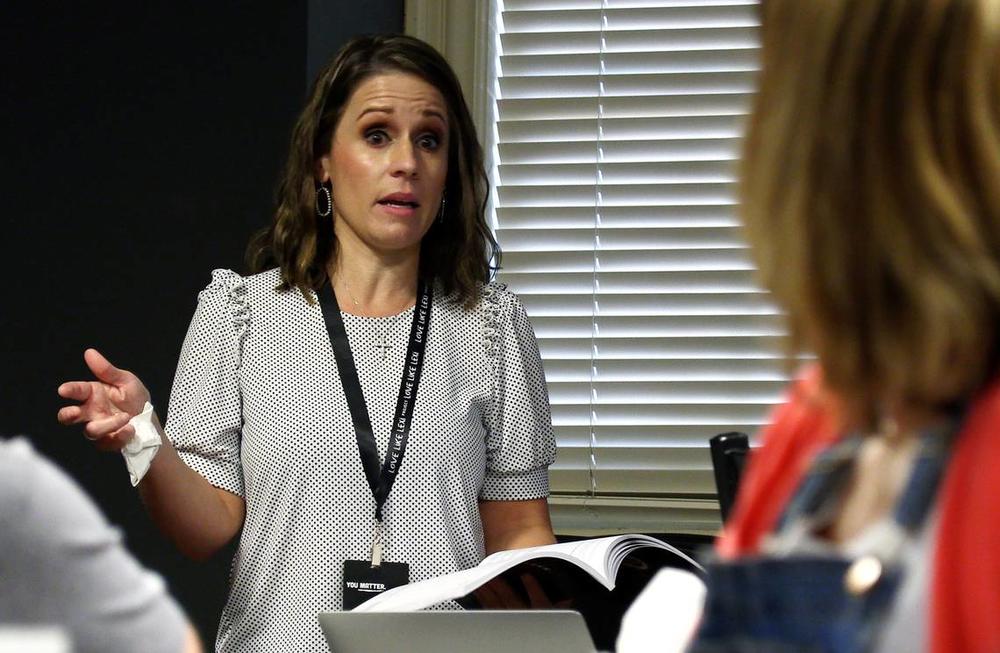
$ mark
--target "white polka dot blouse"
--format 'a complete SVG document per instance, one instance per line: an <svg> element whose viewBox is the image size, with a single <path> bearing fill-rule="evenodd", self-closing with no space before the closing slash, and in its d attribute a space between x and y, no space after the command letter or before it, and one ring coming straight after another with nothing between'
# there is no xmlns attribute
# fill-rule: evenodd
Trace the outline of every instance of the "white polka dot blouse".
<svg viewBox="0 0 1000 653"><path fill-rule="evenodd" d="M219 626L217 651L327 652L316 614L341 609L343 560L368 559L374 531L374 500L364 475L349 411L319 303L307 301L297 289L279 291L280 275L274 270L244 278L229 270L216 270L198 305L184 343L170 399L166 431L183 460L215 486L245 497L247 513L231 572L229 596ZM478 506L480 500L527 500L548 496L548 467L556 457L548 396L536 339L521 302L501 284L490 283L471 311L436 292L430 320L425 362L406 453L385 508L384 536L386 560L409 563L412 582L477 565L485 553ZM396 403L413 308L393 317L369 318L342 313L382 460Z"/></svg>

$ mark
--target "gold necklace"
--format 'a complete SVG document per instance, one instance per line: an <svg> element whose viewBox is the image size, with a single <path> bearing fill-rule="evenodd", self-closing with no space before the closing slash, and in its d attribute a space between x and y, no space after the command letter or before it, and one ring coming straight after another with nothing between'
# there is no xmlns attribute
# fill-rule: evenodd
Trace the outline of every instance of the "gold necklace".
<svg viewBox="0 0 1000 653"><path fill-rule="evenodd" d="M346 279L347 278L342 278L343 283L348 294L355 308L356 309L360 310L360 304L356 297L354 296Z"/></svg>

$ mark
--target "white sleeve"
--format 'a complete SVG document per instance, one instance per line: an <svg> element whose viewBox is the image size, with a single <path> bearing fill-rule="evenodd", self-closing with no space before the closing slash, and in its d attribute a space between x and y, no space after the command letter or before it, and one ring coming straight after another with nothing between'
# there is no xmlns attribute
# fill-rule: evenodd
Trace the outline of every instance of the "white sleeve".
<svg viewBox="0 0 1000 653"><path fill-rule="evenodd" d="M240 276L228 270L215 270L211 282L199 295L198 305L185 338L172 389L165 430L183 461L215 486L243 496L243 479L240 461L240 442L242 423L242 403L239 380L242 341L247 327L249 313L244 282Z"/></svg>
<svg viewBox="0 0 1000 653"><path fill-rule="evenodd" d="M547 387L537 342L525 309L516 295L500 287L490 300L498 302L496 329L491 350L494 366L494 388L491 412L488 422L486 479L480 497L484 500L527 500L547 497L549 493L548 467L554 461L556 452Z"/></svg>

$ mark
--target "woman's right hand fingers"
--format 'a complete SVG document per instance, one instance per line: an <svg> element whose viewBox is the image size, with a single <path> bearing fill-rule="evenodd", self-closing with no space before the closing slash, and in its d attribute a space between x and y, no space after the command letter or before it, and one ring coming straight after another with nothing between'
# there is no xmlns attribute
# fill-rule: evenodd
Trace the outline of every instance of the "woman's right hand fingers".
<svg viewBox="0 0 1000 653"><path fill-rule="evenodd" d="M122 386L131 381L134 376L127 372L116 367L99 352L96 349L90 348L84 351L84 360L97 379L107 384L118 387Z"/></svg>
<svg viewBox="0 0 1000 653"><path fill-rule="evenodd" d="M67 382L60 385L57 390L60 397L82 402L90 398L92 392L89 382Z"/></svg>
<svg viewBox="0 0 1000 653"><path fill-rule="evenodd" d="M109 417L93 420L86 423L84 427L84 436L93 442L96 448L103 451L119 451L128 443L135 433L134 428L130 423L130 416L126 413L119 412Z"/></svg>
<svg viewBox="0 0 1000 653"><path fill-rule="evenodd" d="M57 412L57 420L64 425L71 425L86 421L92 418L92 414L95 410L95 402L90 402L93 392L88 382L67 382L60 385L57 390L57 394L62 398L79 402L79 404L64 406Z"/></svg>
<svg viewBox="0 0 1000 653"><path fill-rule="evenodd" d="M78 423L83 420L81 406L73 405L71 406L66 406L60 409L57 414L57 419L60 424L66 425L70 425Z"/></svg>
<svg viewBox="0 0 1000 653"><path fill-rule="evenodd" d="M98 438L94 442L95 447L102 451L119 451L124 448L135 433L134 427L127 423L120 429Z"/></svg>
<svg viewBox="0 0 1000 653"><path fill-rule="evenodd" d="M107 388L99 382L74 381L61 384L56 391L60 397L79 403L62 407L57 414L58 421L65 425L75 424L108 417L118 411L109 399Z"/></svg>
<svg viewBox="0 0 1000 653"><path fill-rule="evenodd" d="M107 417L96 419L87 422L84 428L85 436L92 440L96 440L116 434L119 430L126 426L131 418L129 414L123 412L119 412Z"/></svg>
<svg viewBox="0 0 1000 653"><path fill-rule="evenodd" d="M134 415L142 411L144 405L149 399L148 391L140 379L133 373L116 367L95 349L89 349L84 352L84 360L99 382L91 385L91 393L96 388L102 392L115 409L122 410Z"/></svg>
<svg viewBox="0 0 1000 653"><path fill-rule="evenodd" d="M140 412L148 399L148 392L140 379L130 372L117 368L95 349L87 349L84 354L85 362L98 380L92 381L72 381L61 384L57 390L59 396L78 403L62 407L57 414L58 421L64 425L84 424L84 436L95 442L96 447L103 450L120 450L134 434L134 428L128 423L132 416Z"/></svg>

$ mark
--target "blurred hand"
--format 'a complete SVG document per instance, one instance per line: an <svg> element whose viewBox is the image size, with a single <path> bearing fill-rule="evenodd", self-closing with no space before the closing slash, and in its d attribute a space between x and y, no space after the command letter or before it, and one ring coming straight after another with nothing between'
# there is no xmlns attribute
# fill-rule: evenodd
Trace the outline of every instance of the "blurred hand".
<svg viewBox="0 0 1000 653"><path fill-rule="evenodd" d="M536 577L530 573L520 573L512 576L508 573L496 577L476 590L473 594L483 609L565 609L570 607L572 601L568 599L554 602L549 598Z"/></svg>
<svg viewBox="0 0 1000 653"><path fill-rule="evenodd" d="M95 349L87 349L84 353L84 360L95 377L96 381L75 381L63 383L57 390L60 397L80 403L61 408L57 415L58 421L65 425L83 423L85 437L94 441L99 449L108 451L121 450L134 434L134 428L127 423L134 416L140 413L150 396L148 391L139 378L131 372L115 367Z"/></svg>

